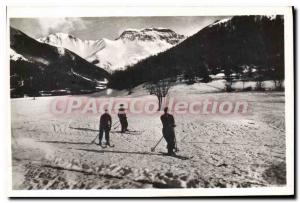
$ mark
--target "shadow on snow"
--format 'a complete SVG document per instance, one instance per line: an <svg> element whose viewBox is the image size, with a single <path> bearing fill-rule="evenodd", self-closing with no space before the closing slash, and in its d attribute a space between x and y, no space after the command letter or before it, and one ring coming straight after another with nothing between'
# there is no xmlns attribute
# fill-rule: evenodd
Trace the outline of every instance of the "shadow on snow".
<svg viewBox="0 0 300 203"><path fill-rule="evenodd" d="M183 160L188 160L189 158L190 157L180 156L178 155L174 156L170 156L165 153L160 152L160 153L141 152L134 152L126 151L110 150L102 150L88 149L84 149L80 148L82 149L75 149L77 150L90 152L99 153L111 153L128 154L144 155L155 156L167 156L180 159Z"/></svg>
<svg viewBox="0 0 300 203"><path fill-rule="evenodd" d="M62 144L79 144L77 145L84 144L90 144L92 143L82 142L72 142L58 141L38 141L42 143L47 143Z"/></svg>
<svg viewBox="0 0 300 203"><path fill-rule="evenodd" d="M79 130L86 131L99 132L99 130L92 129L88 128L82 128L68 127L71 129Z"/></svg>

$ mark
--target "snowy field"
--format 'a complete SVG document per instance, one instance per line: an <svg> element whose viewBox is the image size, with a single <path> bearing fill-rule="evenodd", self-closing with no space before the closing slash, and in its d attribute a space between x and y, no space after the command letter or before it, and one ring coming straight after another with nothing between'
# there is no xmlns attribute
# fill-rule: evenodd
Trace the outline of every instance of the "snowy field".
<svg viewBox="0 0 300 203"><path fill-rule="evenodd" d="M83 189L122 188L177 188L186 187L190 188L209 187L260 187L274 185L285 185L285 149L284 92L255 92L221 93L215 84L195 84L190 86L184 85L178 85L170 90L170 95L184 98L203 97L213 97L219 100L247 100L251 106L251 112L245 115L226 116L218 115L200 115L196 116L188 115L175 116L176 126L175 130L179 150L178 157L165 156L166 144L164 140L159 144L154 153L150 150L162 136L159 116L134 115L128 117L129 128L140 132L128 134L121 134L112 128L111 141L116 146L112 148L102 148L91 142L98 133L99 115L67 115L56 116L49 113L49 104L54 97L27 98L11 99L12 121L12 143L13 189ZM134 90L132 95L126 97L144 97L147 93L139 86ZM116 92L112 91L109 95L114 97L127 95L126 91ZM88 96L93 97L104 95L104 92ZM118 119L113 114L113 123Z"/></svg>

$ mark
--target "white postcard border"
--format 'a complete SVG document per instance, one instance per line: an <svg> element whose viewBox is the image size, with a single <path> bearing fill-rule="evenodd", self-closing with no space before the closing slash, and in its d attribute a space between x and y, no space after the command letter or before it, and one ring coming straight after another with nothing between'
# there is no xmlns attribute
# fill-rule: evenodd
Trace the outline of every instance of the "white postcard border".
<svg viewBox="0 0 300 203"><path fill-rule="evenodd" d="M9 50L9 18L14 17L26 18L47 17L95 17L118 16L208 16L259 15L284 15L285 63L285 103L286 143L287 184L283 187L269 187L247 188L209 188L187 189L112 189L90 190L12 190L12 174L11 151L9 146L8 170L8 196L11 197L134 197L193 196L258 196L281 195L294 195L294 86L293 29L293 11L292 7L183 7L169 7L165 6L159 7L154 6L144 7L122 7L110 6L112 7L70 6L21 6L17 6L12 3L7 9L7 50ZM10 128L7 137L8 145L11 146ZM7 53L7 69L9 66L9 57ZM10 122L10 114L8 118Z"/></svg>

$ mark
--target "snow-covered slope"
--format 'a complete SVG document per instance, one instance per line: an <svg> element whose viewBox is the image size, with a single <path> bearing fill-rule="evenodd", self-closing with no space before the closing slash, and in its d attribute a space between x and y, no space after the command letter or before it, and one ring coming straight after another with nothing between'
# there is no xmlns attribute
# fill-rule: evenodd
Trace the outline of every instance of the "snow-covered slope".
<svg viewBox="0 0 300 203"><path fill-rule="evenodd" d="M135 129L136 132L119 134L120 127L113 129L110 138L115 147L104 149L90 142L97 137L99 126L99 114L95 114L91 111L84 114L75 112L70 114L64 113L58 116L49 112L49 107L56 100L83 101L90 99L107 99L93 95L86 97L79 96L61 97L46 97L33 99L25 98L11 100L11 114L12 184L14 190L86 190L91 189L95 191L119 188L119 191L135 188L141 190L148 188L253 188L281 187L286 185L286 172L285 107L284 92L261 92L215 93L198 94L209 89L203 84L173 86L169 93L176 96L176 101L201 101L207 99L219 102L251 101L251 112L243 115L235 114L224 115L218 114L174 114L176 123L175 130L178 150L177 157L166 156L166 143L163 139L152 153L150 148L155 145L162 136L160 116L162 112L151 114L144 113L136 114L128 114L129 129ZM135 93L127 98L141 101L158 100L152 95L141 95L145 90L134 88ZM124 98L123 91L110 96ZM111 114L114 123L118 120L117 114Z"/></svg>
<svg viewBox="0 0 300 203"><path fill-rule="evenodd" d="M14 50L10 48L10 60L16 61L21 60L26 61L30 61L22 55L18 53Z"/></svg>
<svg viewBox="0 0 300 203"><path fill-rule="evenodd" d="M116 40L110 40L105 38L98 40L83 40L67 34L61 33L52 34L46 37L38 39L38 41L56 46L63 47L68 49L94 64L111 72L118 69L121 69L128 65L134 64L142 59L166 50L177 44L186 38L185 37L169 29L161 28L146 28L141 30L133 29L126 29Z"/></svg>
<svg viewBox="0 0 300 203"><path fill-rule="evenodd" d="M209 27L213 27L214 26L223 24L223 25L228 23L228 21L229 23L232 18L231 16L230 18L226 18L221 20L219 20L208 26Z"/></svg>

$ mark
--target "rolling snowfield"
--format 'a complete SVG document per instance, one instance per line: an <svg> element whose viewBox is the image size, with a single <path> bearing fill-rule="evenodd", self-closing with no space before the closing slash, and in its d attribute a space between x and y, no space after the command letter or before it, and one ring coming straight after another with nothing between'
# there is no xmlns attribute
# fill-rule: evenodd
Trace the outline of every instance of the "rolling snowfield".
<svg viewBox="0 0 300 203"><path fill-rule="evenodd" d="M12 153L13 189L100 189L107 188L111 189L126 188L170 188L245 187L259 187L285 184L285 149L284 92L250 92L228 93L217 92L216 81L208 84L178 85L171 88L169 94L174 96L178 99L183 98L212 97L218 100L247 100L251 107L251 111L243 115L175 115L176 128L175 129L178 148L177 157L165 156L166 143L163 139L154 152L150 150L162 136L161 130L162 126L158 115L128 115L129 129L137 131L126 134L120 134L117 129L112 128L111 141L116 147L103 148L90 142L98 135L99 114L81 115L54 115L49 112L49 104L54 97L25 98L11 99L12 124ZM133 90L133 94L129 96L125 91L113 91L103 97L114 97L141 98L149 96L143 88L139 86ZM101 93L87 96L91 98L98 98ZM112 115L114 124L117 120L117 115Z"/></svg>

